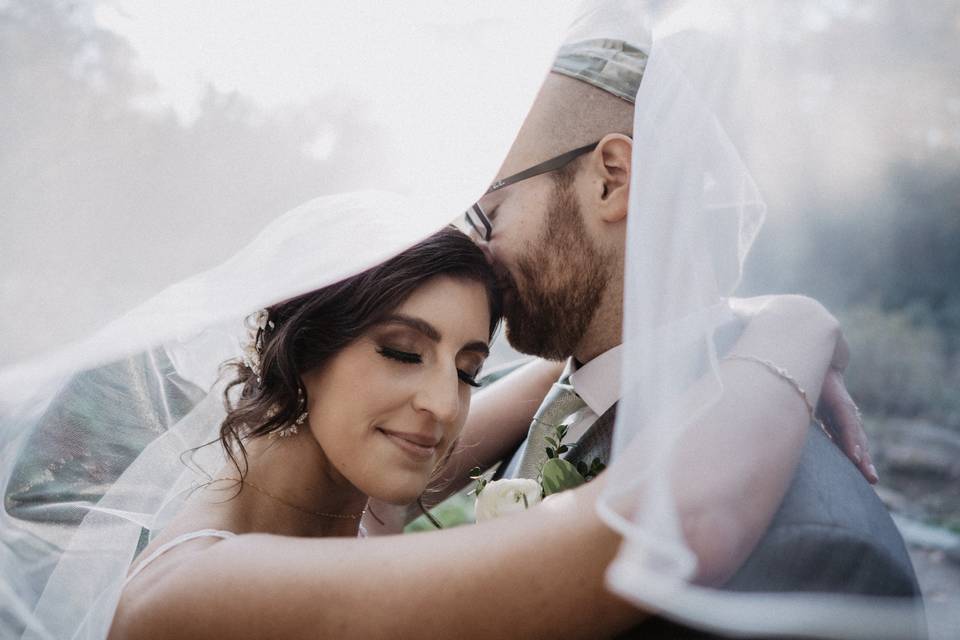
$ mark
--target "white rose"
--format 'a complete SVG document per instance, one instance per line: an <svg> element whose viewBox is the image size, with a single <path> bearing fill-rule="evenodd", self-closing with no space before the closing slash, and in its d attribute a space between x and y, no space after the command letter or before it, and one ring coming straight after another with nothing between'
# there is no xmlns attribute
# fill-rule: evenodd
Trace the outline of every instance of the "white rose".
<svg viewBox="0 0 960 640"><path fill-rule="evenodd" d="M507 514L519 512L541 501L541 487L537 481L530 479L502 479L487 483L477 497L475 508L476 522L487 520Z"/></svg>

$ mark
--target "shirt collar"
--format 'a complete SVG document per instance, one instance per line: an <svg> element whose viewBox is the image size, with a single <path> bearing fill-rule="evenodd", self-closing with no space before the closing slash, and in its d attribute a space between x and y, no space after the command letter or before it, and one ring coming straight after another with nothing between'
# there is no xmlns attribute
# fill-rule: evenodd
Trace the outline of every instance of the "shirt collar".
<svg viewBox="0 0 960 640"><path fill-rule="evenodd" d="M582 365L578 367L572 358L568 361L565 376L569 374L569 380L575 391L596 415L601 416L620 399L620 391L622 345L617 345Z"/></svg>

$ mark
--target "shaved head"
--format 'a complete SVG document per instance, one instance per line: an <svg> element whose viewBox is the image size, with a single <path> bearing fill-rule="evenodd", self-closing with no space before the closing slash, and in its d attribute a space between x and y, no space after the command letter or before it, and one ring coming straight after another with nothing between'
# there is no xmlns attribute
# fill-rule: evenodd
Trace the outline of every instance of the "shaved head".
<svg viewBox="0 0 960 640"><path fill-rule="evenodd" d="M582 81L553 72L548 75L537 96L505 161L497 175L498 179L559 154L596 141L609 133L620 133L630 136L633 128L633 104L608 92Z"/></svg>

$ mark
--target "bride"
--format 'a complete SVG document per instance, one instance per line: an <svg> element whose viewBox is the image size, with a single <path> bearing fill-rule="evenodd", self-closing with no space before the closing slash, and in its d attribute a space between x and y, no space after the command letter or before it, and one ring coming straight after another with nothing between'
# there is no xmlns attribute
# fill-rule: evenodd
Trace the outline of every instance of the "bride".
<svg viewBox="0 0 960 640"><path fill-rule="evenodd" d="M465 235L451 228L439 232L392 259L337 284L282 302L258 313L245 359L229 366L234 376L226 388L227 414L219 430L219 441L229 461L206 486L194 494L186 507L140 557L158 560L137 562L134 573L176 564L180 549L157 556L182 534L208 530L210 535L184 548L194 550L223 537L253 532L295 536L355 536L369 495L394 503L414 502L452 448L468 414L471 388L475 386L501 313L498 294L482 253Z"/></svg>

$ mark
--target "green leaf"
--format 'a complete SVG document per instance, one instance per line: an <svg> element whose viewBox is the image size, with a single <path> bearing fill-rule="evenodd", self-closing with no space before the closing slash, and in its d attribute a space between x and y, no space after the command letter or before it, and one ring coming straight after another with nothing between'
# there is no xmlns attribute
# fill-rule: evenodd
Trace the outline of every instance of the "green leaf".
<svg viewBox="0 0 960 640"><path fill-rule="evenodd" d="M585 462L581 460L576 462L576 467L579 473L584 476L587 476L589 472L589 468Z"/></svg>
<svg viewBox="0 0 960 640"><path fill-rule="evenodd" d="M574 465L567 461L556 458L552 458L545 463L542 470L542 479L541 481L545 496L579 486L585 482L583 476L579 473Z"/></svg>
<svg viewBox="0 0 960 640"><path fill-rule="evenodd" d="M471 493L477 496L479 496L485 487L488 481L484 478L480 477L475 478L476 482L475 488Z"/></svg>
<svg viewBox="0 0 960 640"><path fill-rule="evenodd" d="M546 451L548 458L552 459L556 458L556 454L553 448L547 446Z"/></svg>
<svg viewBox="0 0 960 640"><path fill-rule="evenodd" d="M605 470L606 466L599 458L594 458L591 463L590 467L590 471L594 476Z"/></svg>
<svg viewBox="0 0 960 640"><path fill-rule="evenodd" d="M558 450L557 449L558 454L562 454L568 451L569 449L570 448L566 445L561 445Z"/></svg>

